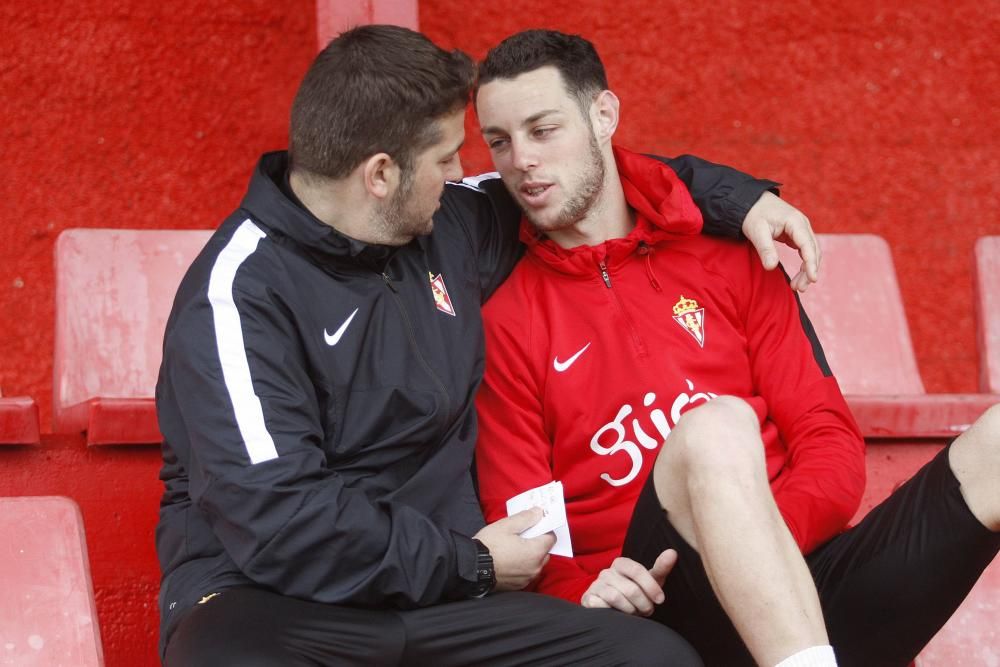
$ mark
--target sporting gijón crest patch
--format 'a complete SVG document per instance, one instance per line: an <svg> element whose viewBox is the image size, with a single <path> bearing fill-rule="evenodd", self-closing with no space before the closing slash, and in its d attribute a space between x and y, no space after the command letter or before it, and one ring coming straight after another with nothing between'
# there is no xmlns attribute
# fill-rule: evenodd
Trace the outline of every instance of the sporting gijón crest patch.
<svg viewBox="0 0 1000 667"><path fill-rule="evenodd" d="M447 290L442 273L435 276L429 272L430 285L436 307L440 311L452 316L456 316L455 310Z"/></svg>
<svg viewBox="0 0 1000 667"><path fill-rule="evenodd" d="M673 319L689 333L698 343L700 347L704 348L705 335L704 326L705 316L705 312L695 300L686 298L680 294L680 298L673 308Z"/></svg>

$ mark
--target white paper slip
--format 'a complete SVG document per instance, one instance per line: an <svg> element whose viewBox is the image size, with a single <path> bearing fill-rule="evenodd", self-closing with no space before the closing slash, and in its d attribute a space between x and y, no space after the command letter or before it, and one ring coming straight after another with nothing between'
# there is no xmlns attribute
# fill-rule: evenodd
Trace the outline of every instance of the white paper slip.
<svg viewBox="0 0 1000 667"><path fill-rule="evenodd" d="M554 481L545 485L531 489L509 499L505 504L509 516L536 506L543 510L543 518L536 524L521 533L522 537L529 539L551 531L556 535L556 541L549 553L569 557L573 556L572 548L566 513L562 482Z"/></svg>

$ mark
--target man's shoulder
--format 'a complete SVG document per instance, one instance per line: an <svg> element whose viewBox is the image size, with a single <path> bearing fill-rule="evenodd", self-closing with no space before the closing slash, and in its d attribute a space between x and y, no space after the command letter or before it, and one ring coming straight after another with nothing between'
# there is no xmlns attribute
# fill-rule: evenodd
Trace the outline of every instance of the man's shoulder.
<svg viewBox="0 0 1000 667"><path fill-rule="evenodd" d="M478 198L494 196L501 191L505 191L502 181L498 172L487 172L477 175L464 177L461 181L447 181L445 188L445 196L455 197Z"/></svg>
<svg viewBox="0 0 1000 667"><path fill-rule="evenodd" d="M277 261L278 249L274 235L265 224L251 216L246 210L237 209L217 228L195 262L205 264L210 276L220 277L224 273L232 272L241 285L248 280L266 279L268 275L275 277L274 271L278 271L281 263Z"/></svg>
<svg viewBox="0 0 1000 667"><path fill-rule="evenodd" d="M442 211L458 214L459 222L472 223L478 222L480 217L485 214L507 218L512 217L519 218L520 214L516 204L510 196L497 172L489 172L480 175L465 177L461 181L447 182L442 195Z"/></svg>
<svg viewBox="0 0 1000 667"><path fill-rule="evenodd" d="M692 256L708 268L725 273L735 271L742 271L747 258L752 249L749 243L743 240L702 234L683 237L667 242L666 247L669 252L682 253Z"/></svg>
<svg viewBox="0 0 1000 667"><path fill-rule="evenodd" d="M234 292L262 294L273 290L283 283L282 276L287 273L286 262L280 261L273 239L269 238L266 226L253 218L245 210L239 209L230 214L210 236L185 273L178 287L174 304L175 312L211 299L228 294L230 298Z"/></svg>

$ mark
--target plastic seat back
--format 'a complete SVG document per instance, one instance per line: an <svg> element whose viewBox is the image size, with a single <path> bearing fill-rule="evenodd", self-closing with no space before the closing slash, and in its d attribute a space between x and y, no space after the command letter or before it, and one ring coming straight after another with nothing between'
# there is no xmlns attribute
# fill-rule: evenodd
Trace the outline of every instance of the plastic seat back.
<svg viewBox="0 0 1000 667"><path fill-rule="evenodd" d="M869 234L818 234L823 254L820 280L801 295L801 300L823 346L828 362L845 394L923 394L925 390L918 369L890 249L883 238ZM800 264L797 253L780 243L779 252L788 275L794 276Z"/></svg>
<svg viewBox="0 0 1000 667"><path fill-rule="evenodd" d="M143 425L148 432L152 415L152 439L156 441L155 414L150 412L162 349L163 331L179 281L212 232L205 230L70 229L61 233L56 243L55 258L56 282L53 422L56 433L100 429L126 440ZM129 401L142 400L138 417ZM133 442L151 439L148 433ZM102 405L93 405L94 399L107 401Z"/></svg>
<svg viewBox="0 0 1000 667"><path fill-rule="evenodd" d="M0 497L0 531L5 545L0 550L0 664L24 667L46 667L60 665L90 667L103 665L103 658L81 514L74 501L63 497Z"/></svg>

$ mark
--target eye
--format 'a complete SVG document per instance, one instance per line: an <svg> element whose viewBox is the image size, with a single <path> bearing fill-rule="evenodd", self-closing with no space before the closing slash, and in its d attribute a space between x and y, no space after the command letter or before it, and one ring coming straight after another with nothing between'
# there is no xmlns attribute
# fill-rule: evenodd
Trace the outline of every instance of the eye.
<svg viewBox="0 0 1000 667"><path fill-rule="evenodd" d="M557 128L554 126L541 126L533 129L531 133L534 138L541 139L545 138L555 131Z"/></svg>
<svg viewBox="0 0 1000 667"><path fill-rule="evenodd" d="M501 150L503 148L509 143L507 138L495 138L493 139L489 139L487 143L490 150L493 151Z"/></svg>

